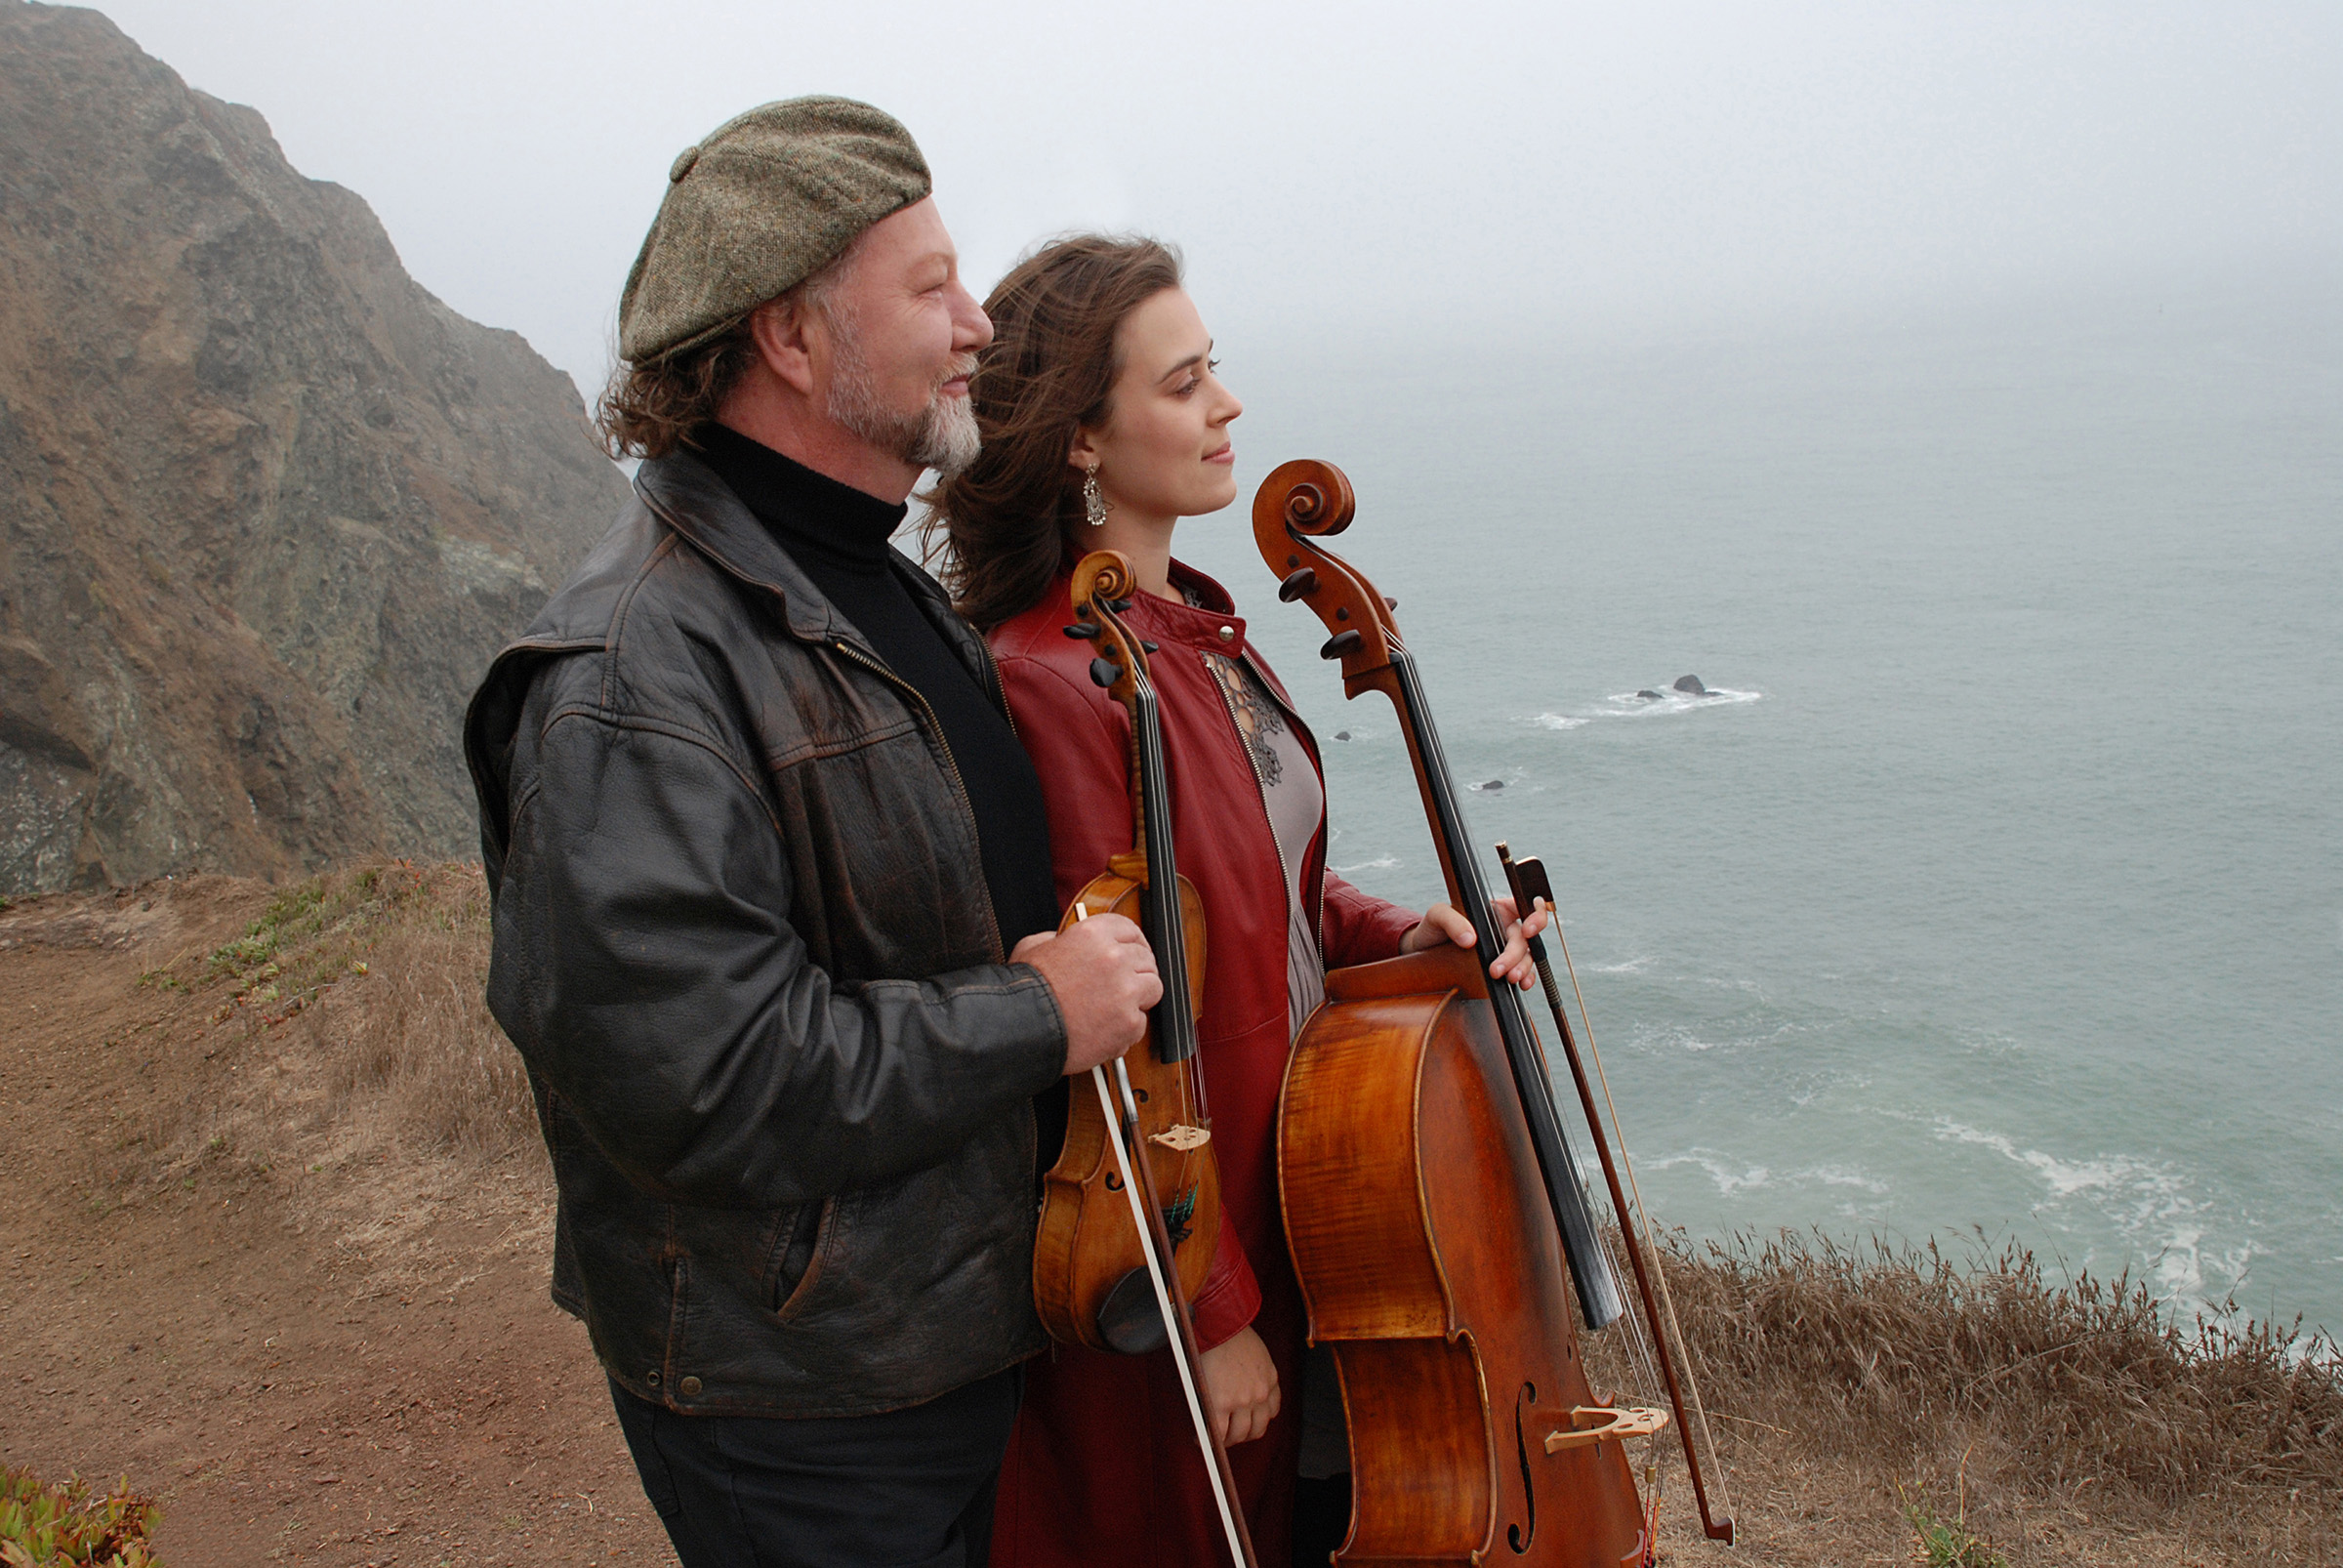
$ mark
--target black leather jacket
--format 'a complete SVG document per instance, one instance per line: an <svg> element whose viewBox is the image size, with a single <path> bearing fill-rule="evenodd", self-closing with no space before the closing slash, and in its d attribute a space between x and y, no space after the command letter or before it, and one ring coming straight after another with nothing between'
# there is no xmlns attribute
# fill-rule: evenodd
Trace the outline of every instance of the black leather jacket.
<svg viewBox="0 0 2343 1568"><path fill-rule="evenodd" d="M934 719L822 598L763 526L703 464L678 455L641 466L636 503L523 637L500 654L471 705L465 739L482 812L484 860L495 900L489 1008L527 1061L558 1184L554 1298L587 1322L599 1359L626 1389L682 1412L811 1417L878 1412L920 1402L1021 1360L1045 1342L1030 1300L1035 1149L1030 1098L1062 1072L1064 1021L1037 970L1004 963L966 796ZM927 577L897 557L910 589L988 693L1001 689L988 652Z"/></svg>

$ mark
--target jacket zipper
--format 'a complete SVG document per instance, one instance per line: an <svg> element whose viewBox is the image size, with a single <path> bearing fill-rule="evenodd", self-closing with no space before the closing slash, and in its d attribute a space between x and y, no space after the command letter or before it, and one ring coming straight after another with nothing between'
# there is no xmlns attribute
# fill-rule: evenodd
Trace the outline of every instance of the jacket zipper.
<svg viewBox="0 0 2343 1568"><path fill-rule="evenodd" d="M834 640L831 645L843 656L871 671L910 697L925 714L973 832L981 843L981 829L976 823L972 805L963 776L938 718L924 693L874 658L863 654L843 640ZM1007 949L990 902L988 884L988 895L984 903L984 912L996 962L1007 962Z"/></svg>

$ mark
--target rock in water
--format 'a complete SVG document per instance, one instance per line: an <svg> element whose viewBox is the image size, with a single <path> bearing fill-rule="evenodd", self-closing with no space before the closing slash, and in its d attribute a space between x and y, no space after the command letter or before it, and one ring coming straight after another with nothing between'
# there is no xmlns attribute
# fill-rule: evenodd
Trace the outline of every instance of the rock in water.
<svg viewBox="0 0 2343 1568"><path fill-rule="evenodd" d="M1697 696L1704 696L1709 694L1697 676L1688 674L1676 680L1672 684L1672 689L1681 693Z"/></svg>
<svg viewBox="0 0 2343 1568"><path fill-rule="evenodd" d="M495 647L519 629L618 513L626 487L593 443L575 388L516 336L463 319L407 277L384 229L356 194L294 171L258 112L196 93L95 12L0 0L0 893L136 880L184 869L276 875L370 851L449 857L476 852L459 728L462 704Z"/></svg>
<svg viewBox="0 0 2343 1568"><path fill-rule="evenodd" d="M1636 693L1637 697L1644 700L1661 700L1665 694L1657 690L1649 688L1643 688Z"/></svg>
<svg viewBox="0 0 2343 1568"><path fill-rule="evenodd" d="M1333 738L1336 741L1349 741L1351 738L1351 733L1345 729L1336 732Z"/></svg>
<svg viewBox="0 0 2343 1568"><path fill-rule="evenodd" d="M1502 779L1491 779L1479 787L1484 791L1500 791L1505 787Z"/></svg>

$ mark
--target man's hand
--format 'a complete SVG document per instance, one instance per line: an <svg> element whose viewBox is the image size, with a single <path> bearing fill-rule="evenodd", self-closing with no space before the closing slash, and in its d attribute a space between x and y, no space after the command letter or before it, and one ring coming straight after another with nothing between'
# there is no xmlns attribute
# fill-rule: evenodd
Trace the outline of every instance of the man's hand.
<svg viewBox="0 0 2343 1568"><path fill-rule="evenodd" d="M1261 1437L1281 1407L1282 1399L1275 1367L1263 1341L1250 1325L1222 1342L1201 1353L1198 1369L1207 1418L1224 1445L1234 1445Z"/></svg>
<svg viewBox="0 0 2343 1568"><path fill-rule="evenodd" d="M1146 1012L1163 995L1153 955L1139 927L1124 916L1109 914L1092 916L1060 933L1036 933L1019 940L1009 960L1034 966L1048 982L1066 1022L1068 1045L1065 1073L1072 1076L1122 1055L1146 1033Z"/></svg>
<svg viewBox="0 0 2343 1568"><path fill-rule="evenodd" d="M1506 946L1488 970L1493 979L1508 980L1522 990L1530 987L1536 980L1536 970L1528 956L1528 939L1541 931L1549 922L1549 912L1541 903L1527 922L1517 921L1513 900L1508 896L1491 900L1498 920L1506 936ZM1464 948L1475 945L1477 938L1470 922L1454 907L1443 902L1428 909L1420 923L1402 937L1402 953L1417 952L1445 941Z"/></svg>

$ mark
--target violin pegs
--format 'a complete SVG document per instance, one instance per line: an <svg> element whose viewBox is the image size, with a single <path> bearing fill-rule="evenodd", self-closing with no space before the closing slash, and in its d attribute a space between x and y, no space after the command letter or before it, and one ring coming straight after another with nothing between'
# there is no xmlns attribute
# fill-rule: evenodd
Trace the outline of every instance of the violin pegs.
<svg viewBox="0 0 2343 1568"><path fill-rule="evenodd" d="M1119 678L1120 672L1115 663L1103 658L1094 658L1089 664L1089 674L1094 683L1102 687L1111 687Z"/></svg>
<svg viewBox="0 0 2343 1568"><path fill-rule="evenodd" d="M1357 649L1364 640L1357 630L1351 629L1342 632L1330 639L1320 649L1320 658L1330 660L1344 657Z"/></svg>
<svg viewBox="0 0 2343 1568"><path fill-rule="evenodd" d="M1151 655L1159 651L1159 645L1155 642L1142 640L1139 645L1144 652Z"/></svg>
<svg viewBox="0 0 2343 1568"><path fill-rule="evenodd" d="M1387 610L1394 611L1398 608L1399 602L1396 598L1389 596L1383 596L1383 600L1386 606Z"/></svg>
<svg viewBox="0 0 2343 1568"><path fill-rule="evenodd" d="M1315 571L1309 567L1302 567L1283 579L1278 590L1278 597L1282 602L1290 602L1313 593L1318 586Z"/></svg>
<svg viewBox="0 0 2343 1568"><path fill-rule="evenodd" d="M1119 615L1128 613L1133 601L1131 598L1127 598L1122 599L1109 601L1110 608Z"/></svg>
<svg viewBox="0 0 2343 1568"><path fill-rule="evenodd" d="M1095 640L1100 634L1100 627L1085 620L1064 626L1063 632L1066 637L1077 640Z"/></svg>

